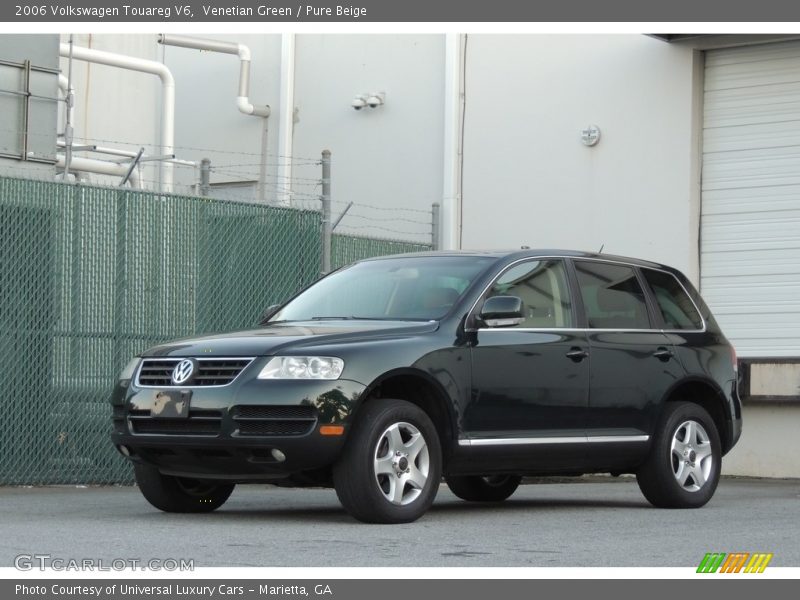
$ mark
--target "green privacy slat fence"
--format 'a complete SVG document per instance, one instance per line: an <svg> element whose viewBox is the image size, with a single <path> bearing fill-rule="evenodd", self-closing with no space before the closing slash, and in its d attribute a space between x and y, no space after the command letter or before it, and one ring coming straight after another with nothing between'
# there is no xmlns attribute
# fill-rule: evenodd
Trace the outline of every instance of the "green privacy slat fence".
<svg viewBox="0 0 800 600"><path fill-rule="evenodd" d="M335 233L332 237L332 258L331 263L334 268L348 264L354 261L369 257L430 250L432 246L407 241L360 237Z"/></svg>
<svg viewBox="0 0 800 600"><path fill-rule="evenodd" d="M318 277L321 257L319 212L98 187L78 186L0 177L0 484L93 483L129 483L131 468L112 448L109 441L110 417L109 392L118 373L133 355L158 342L184 336L252 326L266 306L283 300ZM337 265L370 256L428 248L394 241L335 236L334 253Z"/></svg>

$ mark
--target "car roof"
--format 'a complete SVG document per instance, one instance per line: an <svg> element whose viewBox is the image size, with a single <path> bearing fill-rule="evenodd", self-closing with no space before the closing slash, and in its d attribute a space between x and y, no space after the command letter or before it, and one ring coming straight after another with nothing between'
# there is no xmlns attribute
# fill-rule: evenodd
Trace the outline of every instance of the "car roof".
<svg viewBox="0 0 800 600"><path fill-rule="evenodd" d="M561 249L538 249L524 248L509 250L454 250L430 251L407 253L368 258L358 262L377 260L418 257L431 257L454 256L467 257L471 256L480 257L490 257L498 259L506 259L510 262L522 258L531 258L547 256L594 259L625 263L638 266L675 271L674 267L651 261L618 255Z"/></svg>

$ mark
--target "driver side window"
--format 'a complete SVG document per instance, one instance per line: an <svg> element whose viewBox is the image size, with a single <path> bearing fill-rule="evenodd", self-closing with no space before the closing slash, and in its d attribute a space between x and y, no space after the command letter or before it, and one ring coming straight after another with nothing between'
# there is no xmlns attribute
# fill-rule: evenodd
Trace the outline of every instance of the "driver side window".
<svg viewBox="0 0 800 600"><path fill-rule="evenodd" d="M574 327L568 285L563 261L556 259L543 259L523 262L513 266L501 274L493 285L487 297L502 296L516 296L522 300L524 320L517 328L569 328Z"/></svg>

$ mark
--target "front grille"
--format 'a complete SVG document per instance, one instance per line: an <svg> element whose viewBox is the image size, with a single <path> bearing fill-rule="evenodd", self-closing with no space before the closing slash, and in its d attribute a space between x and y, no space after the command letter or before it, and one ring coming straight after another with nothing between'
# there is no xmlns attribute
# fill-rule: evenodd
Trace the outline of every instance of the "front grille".
<svg viewBox="0 0 800 600"><path fill-rule="evenodd" d="M173 387L197 387L220 386L228 385L252 362L253 358L202 358L196 359L196 368L191 378L182 385L176 386L172 384L172 372L183 358L166 359L144 358L140 367L137 378L137 385L141 387L157 387L162 388Z"/></svg>
<svg viewBox="0 0 800 600"><path fill-rule="evenodd" d="M131 410L128 416L131 432L135 435L179 435L216 436L220 435L222 415L220 411L203 409L191 409L187 419L159 419L151 417L149 411L143 410Z"/></svg>
<svg viewBox="0 0 800 600"><path fill-rule="evenodd" d="M317 420L317 412L313 406L268 406L251 405L234 407L233 418L237 428L236 434L240 436L297 436L309 434L315 427Z"/></svg>

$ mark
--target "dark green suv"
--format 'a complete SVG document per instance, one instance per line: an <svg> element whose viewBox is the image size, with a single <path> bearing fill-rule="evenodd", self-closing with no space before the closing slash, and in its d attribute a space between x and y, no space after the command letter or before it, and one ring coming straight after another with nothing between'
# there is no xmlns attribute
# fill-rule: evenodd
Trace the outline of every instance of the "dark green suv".
<svg viewBox="0 0 800 600"><path fill-rule="evenodd" d="M324 277L280 307L272 307L262 324L251 330L176 341L151 348L127 365L112 395L115 448L134 462L137 482L148 501L162 511L203 512L221 507L237 483L268 482L284 486L334 486L344 507L356 518L370 522L408 522L419 518L432 504L443 476L454 494L468 501L500 501L511 495L525 475L559 475L598 472L635 473L645 497L657 507L700 507L711 498L718 483L722 456L736 444L742 427L735 354L699 295L682 273L660 264L613 256L549 250L507 252L448 252L393 256L361 261Z"/></svg>

